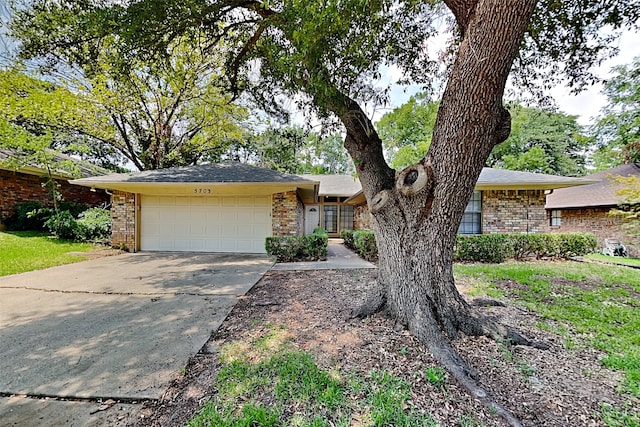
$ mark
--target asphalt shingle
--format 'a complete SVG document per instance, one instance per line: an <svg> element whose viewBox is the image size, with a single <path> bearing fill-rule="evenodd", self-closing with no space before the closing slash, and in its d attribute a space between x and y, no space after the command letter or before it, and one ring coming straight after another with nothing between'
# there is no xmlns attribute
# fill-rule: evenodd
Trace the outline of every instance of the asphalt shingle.
<svg viewBox="0 0 640 427"><path fill-rule="evenodd" d="M76 180L76 183L88 184L92 182L113 183L234 183L293 183L297 182L304 183L310 183L311 181L300 176L283 173L238 162L225 162L221 163L161 169L130 173L113 174L92 178Z"/></svg>
<svg viewBox="0 0 640 427"><path fill-rule="evenodd" d="M622 165L612 169L586 176L586 179L598 181L598 182L587 185L576 187L557 189L551 194L547 196L546 209L576 208L587 207L609 207L618 205L622 202L621 198L616 193L622 187L613 178L620 176L640 176L640 163Z"/></svg>

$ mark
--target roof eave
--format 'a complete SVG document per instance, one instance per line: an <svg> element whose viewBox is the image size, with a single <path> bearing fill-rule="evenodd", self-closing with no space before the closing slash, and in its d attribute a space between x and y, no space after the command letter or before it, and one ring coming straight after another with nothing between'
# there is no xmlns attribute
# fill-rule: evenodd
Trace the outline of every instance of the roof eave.
<svg viewBox="0 0 640 427"><path fill-rule="evenodd" d="M574 187L596 183L597 181L580 180L582 181L545 182L535 183L528 182L516 183L518 182L510 183L494 183L480 182L476 183L475 190L550 190L562 188Z"/></svg>

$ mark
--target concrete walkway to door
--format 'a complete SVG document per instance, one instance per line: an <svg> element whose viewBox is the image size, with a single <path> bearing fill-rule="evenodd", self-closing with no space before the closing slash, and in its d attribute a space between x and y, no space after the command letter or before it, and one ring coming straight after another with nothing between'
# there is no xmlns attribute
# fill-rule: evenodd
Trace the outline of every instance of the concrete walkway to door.
<svg viewBox="0 0 640 427"><path fill-rule="evenodd" d="M375 265L363 259L349 249L344 246L342 239L329 239L327 261L292 262L286 263L278 263L273 266L272 270L288 271L346 269L372 269L377 268Z"/></svg>

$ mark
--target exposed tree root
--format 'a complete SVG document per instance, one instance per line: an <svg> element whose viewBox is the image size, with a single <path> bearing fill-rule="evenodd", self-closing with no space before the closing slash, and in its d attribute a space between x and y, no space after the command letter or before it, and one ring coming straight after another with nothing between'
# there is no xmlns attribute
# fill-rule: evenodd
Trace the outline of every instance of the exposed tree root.
<svg viewBox="0 0 640 427"><path fill-rule="evenodd" d="M430 313L425 312L423 308L418 307L414 309L408 325L409 330L424 344L432 355L453 377L456 381L474 397L490 408L507 422L511 427L521 427L522 423L514 414L502 405L480 384L477 372L465 361L451 345ZM472 316L469 330L461 331L471 335L484 335L497 341L511 345L524 345L545 350L549 348L547 344L530 340L511 328L501 324L492 318ZM387 300L384 291L381 286L368 297L364 304L352 311L350 318L363 318L385 309ZM482 300L473 305L489 306L504 306L504 304L493 300Z"/></svg>
<svg viewBox="0 0 640 427"><path fill-rule="evenodd" d="M349 319L358 318L362 319L369 316L374 314L380 311L385 308L386 302L386 295L384 291L380 285L377 288L369 294L366 300L362 305L357 308L353 309L350 314Z"/></svg>
<svg viewBox="0 0 640 427"><path fill-rule="evenodd" d="M484 298L475 298L469 303L473 306L484 307L507 307L505 306L507 305L500 301L492 299Z"/></svg>
<svg viewBox="0 0 640 427"><path fill-rule="evenodd" d="M514 414L499 403L479 382L477 373L457 352L446 339L433 319L422 310L417 309L409 325L409 329L428 349L432 355L456 380L466 390L474 397L487 406L500 416L512 427L522 427L522 423Z"/></svg>
<svg viewBox="0 0 640 427"><path fill-rule="evenodd" d="M501 324L490 318L485 317L477 320L482 323L483 335L484 335L498 342L505 342L511 345L519 345L528 346L543 350L549 350L549 345L543 342L534 341L527 338L514 329Z"/></svg>

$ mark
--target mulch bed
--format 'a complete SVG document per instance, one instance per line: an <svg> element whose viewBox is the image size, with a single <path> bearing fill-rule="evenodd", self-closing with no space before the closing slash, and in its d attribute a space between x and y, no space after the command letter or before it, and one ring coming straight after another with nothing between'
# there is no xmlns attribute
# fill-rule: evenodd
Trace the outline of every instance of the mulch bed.
<svg viewBox="0 0 640 427"><path fill-rule="evenodd" d="M426 380L424 370L438 365L408 331L395 329L393 322L380 314L363 320L349 319L350 311L360 304L375 281L375 270L332 270L299 272L271 271L243 298L203 349L190 362L185 371L174 380L160 402L146 404L137 424L143 426L182 426L206 400L215 394L212 383L219 365L215 350L226 343L254 338L264 332L267 324L284 325L293 337L293 343L297 348L312 353L320 366L366 375L373 370L385 370L412 383L413 395L407 406L425 410L444 426L461 425L461 421L477 420L481 423L468 425L501 426L505 424L488 409L473 399L450 379L439 389ZM501 322L517 328L527 336L550 345L549 351L520 346L509 348L486 338L464 337L453 343L457 350L479 372L482 383L505 406L514 412L526 426L604 426L600 413L603 402L623 407L623 397L614 391L621 378L620 374L603 368L599 361L603 354L583 344L572 350L565 349L562 336L536 328L536 323L542 320L532 313L507 301L506 307L486 307L479 309L485 314L497 317ZM463 294L466 285L460 283Z"/></svg>

